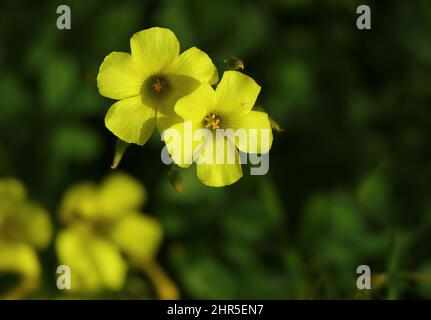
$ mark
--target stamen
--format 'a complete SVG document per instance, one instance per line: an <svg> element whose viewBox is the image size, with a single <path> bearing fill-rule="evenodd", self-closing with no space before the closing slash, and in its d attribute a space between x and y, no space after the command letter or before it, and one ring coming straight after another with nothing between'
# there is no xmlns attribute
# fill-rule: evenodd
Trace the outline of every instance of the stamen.
<svg viewBox="0 0 431 320"><path fill-rule="evenodd" d="M165 84L165 81L161 80L158 78L157 77L155 81L151 86L155 91L158 95L161 92Z"/></svg>
<svg viewBox="0 0 431 320"><path fill-rule="evenodd" d="M220 124L221 120L215 113L211 113L204 118L205 122L205 128L209 128L214 130L217 129L221 129L221 128Z"/></svg>
<svg viewBox="0 0 431 320"><path fill-rule="evenodd" d="M157 74L149 77L146 79L141 88L141 92L144 96L149 95L148 97L159 99L161 99L165 97L169 94L172 88L168 78L165 76L161 74Z"/></svg>

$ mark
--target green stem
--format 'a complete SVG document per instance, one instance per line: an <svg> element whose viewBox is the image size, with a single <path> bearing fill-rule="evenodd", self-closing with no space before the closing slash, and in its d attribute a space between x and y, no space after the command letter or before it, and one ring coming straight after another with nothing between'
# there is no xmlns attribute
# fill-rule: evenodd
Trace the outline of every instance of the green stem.
<svg viewBox="0 0 431 320"><path fill-rule="evenodd" d="M405 245L403 238L398 234L394 233L392 234L391 247L391 251L388 266L388 287L387 300L394 300L398 299L400 290L400 277L398 276L400 267L400 263L402 255Z"/></svg>
<svg viewBox="0 0 431 320"><path fill-rule="evenodd" d="M148 277L152 283L158 296L162 300L175 300L179 299L179 293L177 287L160 265L154 261L144 261L146 262L134 263L134 265L144 272Z"/></svg>

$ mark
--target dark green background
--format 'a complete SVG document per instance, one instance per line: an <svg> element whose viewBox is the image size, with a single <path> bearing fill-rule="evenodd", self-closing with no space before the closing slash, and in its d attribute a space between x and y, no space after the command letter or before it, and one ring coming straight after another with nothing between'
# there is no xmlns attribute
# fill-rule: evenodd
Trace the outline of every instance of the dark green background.
<svg viewBox="0 0 431 320"><path fill-rule="evenodd" d="M244 167L245 176L233 186L220 189L206 187L197 182L194 169L183 173L184 192L176 195L167 178L168 168L160 162L161 143L157 134L143 147L129 147L120 167L144 183L149 193L149 202L144 210L162 222L165 232L165 240L158 259L177 284L184 298L271 298L275 299L368 297L373 299L431 298L431 147L431 2L426 0L370 1L343 0L211 1L0 1L0 176L14 176L26 183L32 197L49 209L54 221L61 196L69 186L84 179L99 180L109 172L116 138L104 127L104 115L113 102L98 95L95 78L103 58L112 51L129 51L129 39L134 32L153 26L170 27L176 34L183 50L195 45L208 53L221 71L226 68L222 60L235 55L244 61L246 72L263 87L258 102L286 131L276 134L270 156L270 170L267 176L250 176ZM59 293L55 288L56 257L52 246L41 255L44 272L43 288L35 297L54 297ZM356 286L356 266L368 264L374 275L386 275L384 284L367 293L358 293ZM123 291L117 294L102 293L100 297L145 298L145 278L132 272ZM356 28L356 6L369 3L372 10L372 30L360 31ZM56 27L56 7L61 4L70 5L72 13L72 30L59 31Z"/></svg>

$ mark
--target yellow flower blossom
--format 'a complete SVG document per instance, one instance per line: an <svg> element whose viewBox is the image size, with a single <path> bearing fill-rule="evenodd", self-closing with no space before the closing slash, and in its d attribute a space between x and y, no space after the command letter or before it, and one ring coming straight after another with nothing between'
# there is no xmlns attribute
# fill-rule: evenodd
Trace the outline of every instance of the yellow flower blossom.
<svg viewBox="0 0 431 320"><path fill-rule="evenodd" d="M251 110L252 109L260 91L260 86L251 78L237 71L226 71L216 89L207 84L203 84L191 94L178 100L174 108L175 112L185 121L176 124L166 131L166 137L170 137L172 133L178 133L180 137L181 147L177 149L173 147L175 143L168 138L165 139L169 151L175 163L182 167L188 167L193 161L197 162L197 174L201 182L209 186L218 187L229 185L235 182L242 177L242 170L238 151L257 154L268 153L272 144L272 134L270 121L268 115L264 112ZM211 143L202 144L202 139L194 140L195 133L202 129L208 129L210 134L206 141ZM244 134L241 136L225 136L217 134L222 128L226 133L230 129ZM233 150L234 154L230 163L228 159L229 150ZM186 124L191 124L191 135L187 134Z"/></svg>
<svg viewBox="0 0 431 320"><path fill-rule="evenodd" d="M70 267L71 271L71 291L76 292L89 293L107 289L115 291L121 289L124 284L127 271L130 266L146 271L147 269L154 270L155 256L162 240L162 230L158 221L141 213L139 208L145 203L146 193L144 188L139 182L124 174L118 173L108 177L100 186L90 183L81 183L71 188L65 195L61 203L60 218L69 225L59 233L56 242L56 250L61 263ZM160 280L157 274L155 285L161 298L176 298L178 294L174 285L165 277Z"/></svg>
<svg viewBox="0 0 431 320"><path fill-rule="evenodd" d="M21 276L21 281L12 291L7 294L6 298L17 298L36 287L40 277L41 269L37 254L37 250L43 249L49 244L52 234L52 228L48 213L40 206L31 202L27 198L25 188L20 182L14 179L0 179L0 272L15 273Z"/></svg>
<svg viewBox="0 0 431 320"><path fill-rule="evenodd" d="M135 33L130 40L131 54L122 52L113 52L106 57L101 65L97 78L97 83L100 94L106 97L119 100L110 107L105 119L106 127L122 140L126 142L141 145L145 144L156 127L156 125L160 133L173 124L182 120L173 112L173 106L178 99L192 92L203 82L213 84L218 81L217 70L208 55L194 46L180 54L180 48L178 40L172 31L164 28L155 27Z"/></svg>

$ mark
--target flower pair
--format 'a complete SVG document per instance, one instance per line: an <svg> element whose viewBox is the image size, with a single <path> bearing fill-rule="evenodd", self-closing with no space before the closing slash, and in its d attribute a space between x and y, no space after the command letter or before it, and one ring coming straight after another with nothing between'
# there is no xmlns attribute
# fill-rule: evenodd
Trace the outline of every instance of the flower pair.
<svg viewBox="0 0 431 320"><path fill-rule="evenodd" d="M218 72L208 55L195 47L189 49L180 54L179 43L172 31L157 27L141 31L133 35L130 42L131 54L118 52L114 52L106 57L100 68L97 79L100 95L119 100L110 107L105 119L106 127L120 139L127 142L144 145L156 127L161 135L166 129L180 129L185 121L191 121L193 129L205 128L211 130L210 139L217 141L216 131L220 129L246 130L248 136L244 139L220 138L219 145L227 145L234 144L240 151L248 153L268 153L272 143L272 135L270 122L266 113L252 109L260 91L260 86L251 78L237 71L226 71L215 90L211 86L218 82ZM197 165L198 178L206 185L218 187L232 184L242 176L241 162L235 148L235 163L206 163ZM180 167L188 166L181 160L185 154L175 154L170 150L171 156ZM208 157L211 146L207 143L207 147L191 151L200 153L200 157ZM261 130L267 131L265 146L261 148ZM258 135L248 134L250 130L258 131ZM248 146L258 144L253 149ZM189 140L186 144L194 143Z"/></svg>

